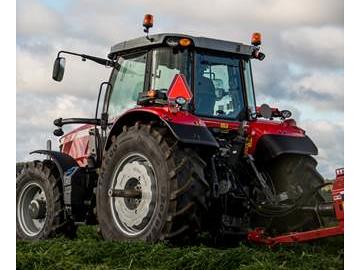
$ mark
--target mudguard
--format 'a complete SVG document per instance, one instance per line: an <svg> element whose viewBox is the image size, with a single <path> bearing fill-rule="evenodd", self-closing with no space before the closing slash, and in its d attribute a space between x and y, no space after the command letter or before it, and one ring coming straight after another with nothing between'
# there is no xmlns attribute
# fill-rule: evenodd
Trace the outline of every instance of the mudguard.
<svg viewBox="0 0 360 270"><path fill-rule="evenodd" d="M73 167L77 167L79 166L77 162L69 155L68 154L56 151L44 150L37 150L30 152L30 154L41 154L50 156L57 167L61 177L63 181L64 179L64 172Z"/></svg>
<svg viewBox="0 0 360 270"><path fill-rule="evenodd" d="M279 156L283 154L290 154L313 155L318 155L318 149L312 141L308 136L290 136L282 135L268 134L262 136L257 143L255 154L255 160L262 162L266 162Z"/></svg>
<svg viewBox="0 0 360 270"><path fill-rule="evenodd" d="M182 143L203 145L215 147L219 147L218 143L217 142L207 127L190 125L178 124L179 123L166 122L166 123L168 127L175 137L177 139Z"/></svg>
<svg viewBox="0 0 360 270"><path fill-rule="evenodd" d="M111 138L120 134L124 125L130 126L133 125L137 122L143 122L160 121L168 128L177 140L183 143L188 144L207 146L218 148L219 147L218 143L205 124L201 119L185 111L180 111L176 113L171 113L167 107L139 108L132 109L114 121L112 128L108 136L105 149L107 150L111 144Z"/></svg>

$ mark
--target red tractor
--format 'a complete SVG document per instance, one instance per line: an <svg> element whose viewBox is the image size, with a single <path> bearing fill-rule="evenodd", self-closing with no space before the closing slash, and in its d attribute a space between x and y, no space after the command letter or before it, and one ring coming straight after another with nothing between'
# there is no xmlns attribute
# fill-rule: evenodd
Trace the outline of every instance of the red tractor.
<svg viewBox="0 0 360 270"><path fill-rule="evenodd" d="M31 152L46 155L44 160L17 164L17 238L31 240L48 238L59 233L74 237L78 224L97 224L105 240L142 240L151 242L168 239L175 242L194 239L201 232L208 232L215 241L248 240L270 244L309 240L343 233L343 170L338 172L332 202L325 201L320 191L325 184L323 178L316 170L317 163L313 157L318 151L313 142L291 117L290 111L271 108L267 105L256 107L251 64L252 60L263 60L265 56L260 50L261 35L255 32L250 45L235 42L178 34L165 34L147 35L152 23L152 16L147 15L144 21L146 36L116 44L112 47L107 59L65 51L59 51L54 64L53 79L61 82L64 73L65 63L64 54L74 55L111 68L110 80L101 84L94 118L59 118L54 121L56 136L60 136L60 151L52 151L50 144L46 149ZM65 136L61 127L70 124L83 124ZM335 224L328 226L329 221Z"/></svg>

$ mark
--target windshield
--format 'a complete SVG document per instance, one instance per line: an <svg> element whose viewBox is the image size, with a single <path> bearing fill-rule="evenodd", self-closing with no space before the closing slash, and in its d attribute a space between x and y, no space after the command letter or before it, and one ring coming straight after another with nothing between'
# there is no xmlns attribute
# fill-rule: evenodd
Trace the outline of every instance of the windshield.
<svg viewBox="0 0 360 270"><path fill-rule="evenodd" d="M142 92L144 88L146 68L147 52L136 54L125 57L121 57L119 61L121 65L119 70L114 69L114 72L112 76L112 83L113 87L111 93L108 108L109 119L114 119L122 113L126 111L127 109L135 107L137 102L139 92Z"/></svg>
<svg viewBox="0 0 360 270"><path fill-rule="evenodd" d="M200 116L221 118L230 119L237 119L245 117L245 108L242 87L240 72L240 59L235 57L214 55L206 53L197 53L196 58L195 95L195 113Z"/></svg>

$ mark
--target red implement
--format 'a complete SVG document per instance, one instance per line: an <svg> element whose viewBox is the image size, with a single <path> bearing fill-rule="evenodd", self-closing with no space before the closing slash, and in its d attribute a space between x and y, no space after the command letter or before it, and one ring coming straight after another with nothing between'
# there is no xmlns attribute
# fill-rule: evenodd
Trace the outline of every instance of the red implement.
<svg viewBox="0 0 360 270"><path fill-rule="evenodd" d="M265 235L264 229L258 228L248 233L248 241L269 245L267 246L273 246L279 244L285 244L290 243L303 242L327 237L340 235L344 235L344 169L336 169L336 179L333 184L332 193L333 203L334 209L338 223L336 226L320 228L318 229L300 232L293 232L273 237L269 237Z"/></svg>

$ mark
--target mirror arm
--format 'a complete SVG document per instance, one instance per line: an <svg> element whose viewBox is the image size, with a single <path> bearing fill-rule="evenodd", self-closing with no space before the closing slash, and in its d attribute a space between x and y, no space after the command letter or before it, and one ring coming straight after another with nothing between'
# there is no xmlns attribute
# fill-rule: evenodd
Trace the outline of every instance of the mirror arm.
<svg viewBox="0 0 360 270"><path fill-rule="evenodd" d="M97 63L105 66L114 67L118 69L120 65L116 62L111 60L106 59L93 56L84 54L80 54L68 51L59 51L57 57L61 57L60 56L61 53L78 56L82 58L83 62L84 61L87 59L93 61Z"/></svg>

